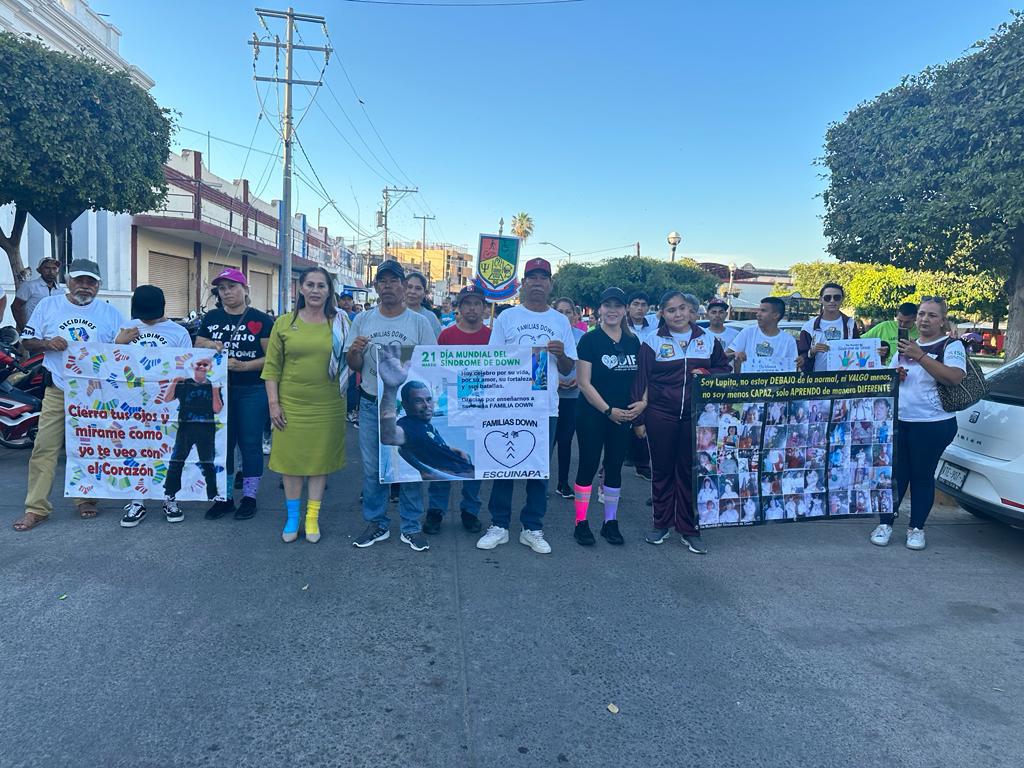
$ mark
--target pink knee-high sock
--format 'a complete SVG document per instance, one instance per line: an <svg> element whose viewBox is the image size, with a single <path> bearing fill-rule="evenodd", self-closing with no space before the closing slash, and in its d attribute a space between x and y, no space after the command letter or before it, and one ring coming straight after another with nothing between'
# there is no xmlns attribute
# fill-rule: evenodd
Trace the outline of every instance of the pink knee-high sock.
<svg viewBox="0 0 1024 768"><path fill-rule="evenodd" d="M604 496L604 518L606 522L616 519L618 506L621 492L621 488L610 488L604 485L602 488Z"/></svg>
<svg viewBox="0 0 1024 768"><path fill-rule="evenodd" d="M574 485L575 499L575 517L577 523L585 521L587 517L587 511L591 495L592 486L581 486L577 484Z"/></svg>

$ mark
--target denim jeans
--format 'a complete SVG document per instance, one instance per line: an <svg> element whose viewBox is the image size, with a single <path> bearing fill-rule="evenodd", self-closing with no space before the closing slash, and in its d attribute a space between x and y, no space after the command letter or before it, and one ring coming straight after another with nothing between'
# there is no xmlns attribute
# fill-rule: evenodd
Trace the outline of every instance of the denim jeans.
<svg viewBox="0 0 1024 768"><path fill-rule="evenodd" d="M261 477L264 469L264 459L262 445L264 426L269 416L268 401L265 386L255 385L231 386L229 392L229 406L227 428L227 467L229 496L234 472L236 445L242 459L242 477Z"/></svg>
<svg viewBox="0 0 1024 768"><path fill-rule="evenodd" d="M359 442L363 472L363 516L365 520L387 529L390 525L387 509L389 494L389 485L379 483L379 424L377 403L360 396L359 401ZM417 483L400 483L399 512L401 520L401 532L407 534L420 532L423 510L422 483Z"/></svg>
<svg viewBox="0 0 1024 768"><path fill-rule="evenodd" d="M359 386L357 380L357 374L354 372L350 372L347 388L346 399L346 406L347 414L350 414L358 409L361 398L359 392Z"/></svg>
<svg viewBox="0 0 1024 768"><path fill-rule="evenodd" d="M547 506L548 480L528 479L526 483L526 502L520 513L520 521L524 529L541 531ZM492 489L488 504L492 525L507 529L510 524L512 499L515 480L493 480ZM555 441L558 417L549 417L549 457Z"/></svg>
<svg viewBox="0 0 1024 768"><path fill-rule="evenodd" d="M908 527L923 529L934 502L935 490L934 474L945 448L955 439L958 426L955 416L937 422L915 422L899 421L896 443L896 463L894 513L897 513L908 489L911 493L911 511ZM880 523L893 525L896 514L880 515Z"/></svg>
<svg viewBox="0 0 1024 768"><path fill-rule="evenodd" d="M482 481L476 480L466 480L461 483L461 494L460 511L465 512L474 516L478 516L481 508L480 490L482 485ZM450 493L453 482L433 482L429 484L428 497L428 510L436 510L446 515L450 501Z"/></svg>

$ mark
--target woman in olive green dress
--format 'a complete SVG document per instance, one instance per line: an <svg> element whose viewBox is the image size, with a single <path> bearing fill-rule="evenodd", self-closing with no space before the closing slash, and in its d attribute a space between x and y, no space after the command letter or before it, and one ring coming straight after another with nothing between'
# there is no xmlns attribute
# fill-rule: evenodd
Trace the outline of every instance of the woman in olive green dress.
<svg viewBox="0 0 1024 768"><path fill-rule="evenodd" d="M308 494L304 529L307 541L314 542L320 540L319 513L327 476L345 465L345 402L342 390L328 373L332 352L332 332L337 313L332 277L323 269L315 266L301 273L295 310L277 319L271 332L262 375L267 389L271 422L275 431L269 465L271 470L282 474L286 500L287 521L282 534L285 543L298 538L300 501L305 478Z"/></svg>

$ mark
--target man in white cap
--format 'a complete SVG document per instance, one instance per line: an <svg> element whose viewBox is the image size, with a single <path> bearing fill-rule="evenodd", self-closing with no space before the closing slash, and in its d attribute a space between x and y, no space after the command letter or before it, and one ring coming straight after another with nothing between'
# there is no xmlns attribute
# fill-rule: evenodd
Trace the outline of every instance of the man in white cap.
<svg viewBox="0 0 1024 768"><path fill-rule="evenodd" d="M18 331L22 332L36 306L41 299L53 295L60 295L66 293L66 286L59 282L59 260L51 257L44 257L37 266L38 278L24 281L18 288L11 309Z"/></svg>
<svg viewBox="0 0 1024 768"><path fill-rule="evenodd" d="M99 267L94 261L75 259L68 270L68 294L47 296L39 301L22 332L22 344L29 354L44 353L44 365L52 380L45 393L39 418L37 435L29 464L28 487L25 502L25 513L12 525L16 531L26 531L45 521L53 510L49 499L57 464L64 447L65 430L64 375L64 352L70 342L113 343L124 323L121 313L109 303L95 300L101 283ZM81 518L94 518L99 510L92 499L74 499Z"/></svg>

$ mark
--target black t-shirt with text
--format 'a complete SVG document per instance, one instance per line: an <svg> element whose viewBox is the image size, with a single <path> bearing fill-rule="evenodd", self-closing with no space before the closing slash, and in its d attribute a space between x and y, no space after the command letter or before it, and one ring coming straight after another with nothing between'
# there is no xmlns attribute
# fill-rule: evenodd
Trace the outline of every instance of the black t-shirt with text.
<svg viewBox="0 0 1024 768"><path fill-rule="evenodd" d="M627 408L630 404L630 390L637 371L640 340L635 335L623 333L619 342L614 342L600 327L583 335L577 345L579 360L591 363L591 383L608 405L617 408ZM579 407L592 407L586 401L585 397L581 397Z"/></svg>
<svg viewBox="0 0 1024 768"><path fill-rule="evenodd" d="M243 314L233 315L220 308L216 308L206 313L198 331L197 336L223 343L229 357L244 361L259 359L265 356L261 340L269 338L274 321L269 315L249 307ZM228 371L228 383L232 385L263 385L260 371Z"/></svg>
<svg viewBox="0 0 1024 768"><path fill-rule="evenodd" d="M214 421L213 397L213 387L210 381L199 383L192 379L187 379L178 382L175 387L174 398L179 401L179 407L178 418L180 423L208 423Z"/></svg>

